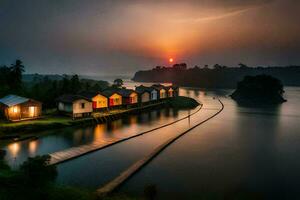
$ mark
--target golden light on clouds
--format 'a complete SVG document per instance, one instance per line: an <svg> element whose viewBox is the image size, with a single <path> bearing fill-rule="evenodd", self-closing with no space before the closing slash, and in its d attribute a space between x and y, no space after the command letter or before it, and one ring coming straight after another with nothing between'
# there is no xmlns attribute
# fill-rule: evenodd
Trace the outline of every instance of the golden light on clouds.
<svg viewBox="0 0 300 200"><path fill-rule="evenodd" d="M54 3L50 1L39 1L34 3L35 10L31 8L30 3L21 1L17 4L13 4L8 0L0 7L6 10L0 19L0 23L5 27L0 33L0 43L3 47L0 56L4 61L8 55L12 58L21 56L28 64L27 72L32 73L71 73L70 72L87 74L102 73L108 74L123 73L131 74L141 69L147 69L156 65L168 64L168 58L176 58L176 62L185 62L189 65L212 65L218 62L231 67L242 61L250 65L277 65L296 64L300 61L298 54L300 46L300 27L298 22L300 10L300 1L294 0L174 0L155 0L147 1L133 0L111 1L92 1L88 3L84 1ZM88 73L83 66L89 66Z"/></svg>
<svg viewBox="0 0 300 200"><path fill-rule="evenodd" d="M199 54L206 51L213 50L224 44L234 36L234 30L229 29L234 26L232 18L245 14L249 11L260 7L262 5L257 5L247 4L234 7L224 7L220 6L214 7L207 4L202 4L205 6L193 5L185 2L161 3L142 2L133 4L125 5L121 8L117 8L112 14L112 19L107 25L105 29L108 33L111 39L107 40L107 45L113 50L132 52L132 54L137 54L164 59L167 57L172 57L183 58L187 55ZM117 11L117 17L114 16Z"/></svg>

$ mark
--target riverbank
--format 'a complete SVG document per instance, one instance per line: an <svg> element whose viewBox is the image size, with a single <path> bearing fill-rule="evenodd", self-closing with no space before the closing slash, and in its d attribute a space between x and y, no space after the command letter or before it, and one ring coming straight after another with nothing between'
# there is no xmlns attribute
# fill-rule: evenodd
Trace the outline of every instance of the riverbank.
<svg viewBox="0 0 300 200"><path fill-rule="evenodd" d="M100 123L104 123L118 119L124 116L124 115L137 113L148 109L152 109L162 107L173 107L177 109L182 109L191 108L195 107L199 105L197 101L193 99L185 97L177 97L173 99L167 99L163 101L152 104L145 105L141 107L114 110L108 111L110 112L93 113L93 117L91 117L73 120L69 117L52 115L48 115L40 119L26 121L16 122L15 123L5 122L4 121L0 122L0 141L4 142L25 140L26 139L34 139L38 136L37 132L40 132L44 130L55 129L76 126L87 126Z"/></svg>

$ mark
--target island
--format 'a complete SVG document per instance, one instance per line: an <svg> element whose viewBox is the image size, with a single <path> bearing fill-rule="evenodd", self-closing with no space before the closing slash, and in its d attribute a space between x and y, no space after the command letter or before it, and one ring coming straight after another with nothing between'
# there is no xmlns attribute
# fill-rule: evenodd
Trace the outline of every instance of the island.
<svg viewBox="0 0 300 200"><path fill-rule="evenodd" d="M179 86L191 87L208 88L230 88L234 89L237 82L242 80L245 75L253 76L263 74L269 75L280 79L285 86L300 86L300 66L248 66L245 64L241 63L237 66L227 66L220 64L216 64L212 66L207 65L203 66L198 65L190 67L185 63L174 64L174 65L170 67L161 66L157 66L152 69L148 70L143 70L136 72L132 80L139 82L148 82L171 83L175 84Z"/></svg>
<svg viewBox="0 0 300 200"><path fill-rule="evenodd" d="M245 76L244 79L237 84L237 89L230 95L232 99L234 99L237 103L241 104L256 105L261 105L278 104L282 103L286 101L283 97L284 89L283 91L283 86L280 80L271 76L267 75L259 75L255 76Z"/></svg>

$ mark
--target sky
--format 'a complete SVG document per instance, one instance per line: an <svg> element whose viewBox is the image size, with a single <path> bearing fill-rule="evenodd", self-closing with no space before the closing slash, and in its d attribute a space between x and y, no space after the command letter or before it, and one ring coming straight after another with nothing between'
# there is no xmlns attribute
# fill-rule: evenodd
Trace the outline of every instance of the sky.
<svg viewBox="0 0 300 200"><path fill-rule="evenodd" d="M201 66L219 64L230 66L236 66L241 62L251 66L300 65L300 0L161 0L49 0L0 0L0 65L4 64L9 65L16 59L21 59L26 67L26 73L58 74L105 75L130 75L139 70L150 69L158 65L170 66L169 58L173 58L175 63L185 62L192 67L196 65Z"/></svg>

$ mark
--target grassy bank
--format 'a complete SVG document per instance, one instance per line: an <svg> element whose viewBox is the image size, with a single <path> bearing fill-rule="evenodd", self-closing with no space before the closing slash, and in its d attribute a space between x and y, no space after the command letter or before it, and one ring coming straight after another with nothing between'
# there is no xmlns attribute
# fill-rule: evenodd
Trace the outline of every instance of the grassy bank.
<svg viewBox="0 0 300 200"><path fill-rule="evenodd" d="M196 107L200 104L194 99L189 97L182 96L178 96L178 97L171 98L167 100L168 105L174 108L181 109L191 109Z"/></svg>
<svg viewBox="0 0 300 200"><path fill-rule="evenodd" d="M82 119L74 120L68 117L56 116L47 116L41 119L24 121L11 123L9 122L3 122L5 121L0 122L0 137L2 140L6 138L10 139L10 137L14 137L18 139L18 140L22 140L22 137L26 137L30 134L34 133L35 132L47 130L52 129L67 127L84 124L91 123L92 123L92 118L86 118Z"/></svg>

